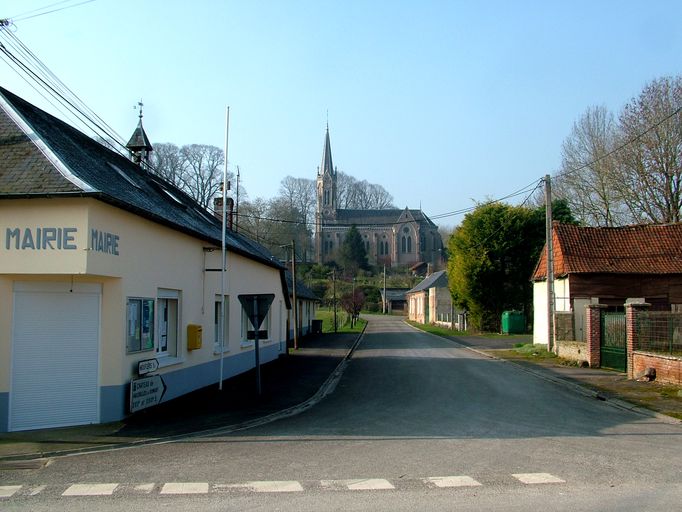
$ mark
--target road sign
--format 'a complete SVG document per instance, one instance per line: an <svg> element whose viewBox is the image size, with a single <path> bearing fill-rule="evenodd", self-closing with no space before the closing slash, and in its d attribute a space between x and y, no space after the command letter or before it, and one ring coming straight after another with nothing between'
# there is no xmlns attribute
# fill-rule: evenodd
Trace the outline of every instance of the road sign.
<svg viewBox="0 0 682 512"><path fill-rule="evenodd" d="M274 294L240 294L238 298L255 330L259 329L269 310L275 296ZM258 325L254 325L254 312L256 315L256 320Z"/></svg>
<svg viewBox="0 0 682 512"><path fill-rule="evenodd" d="M132 413L156 405L160 403L166 391L166 386L160 374L131 381L130 394L130 412Z"/></svg>
<svg viewBox="0 0 682 512"><path fill-rule="evenodd" d="M255 360L256 374L257 394L261 394L260 354L259 339L260 334L259 329L269 310L274 298L274 294L243 294L238 297L251 323L254 328L253 335L255 346ZM267 337L267 330L265 334Z"/></svg>
<svg viewBox="0 0 682 512"><path fill-rule="evenodd" d="M147 360L143 360L138 362L138 375L141 376L156 371L159 367L159 363L157 359L149 359Z"/></svg>

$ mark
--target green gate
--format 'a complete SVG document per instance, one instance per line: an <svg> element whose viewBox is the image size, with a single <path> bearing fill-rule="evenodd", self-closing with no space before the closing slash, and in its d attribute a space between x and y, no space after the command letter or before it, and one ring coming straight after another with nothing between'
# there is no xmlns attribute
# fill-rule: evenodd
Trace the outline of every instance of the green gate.
<svg viewBox="0 0 682 512"><path fill-rule="evenodd" d="M600 349L601 357L600 366L621 371L627 371L627 353L625 313L615 312L603 312L601 316L601 332Z"/></svg>

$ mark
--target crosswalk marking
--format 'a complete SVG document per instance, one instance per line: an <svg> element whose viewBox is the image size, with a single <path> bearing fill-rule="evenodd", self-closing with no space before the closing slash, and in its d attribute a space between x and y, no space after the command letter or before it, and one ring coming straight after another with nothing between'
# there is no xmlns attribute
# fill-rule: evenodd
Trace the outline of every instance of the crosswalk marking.
<svg viewBox="0 0 682 512"><path fill-rule="evenodd" d="M114 483L106 483L104 484L73 484L62 493L62 496L96 496L111 495L120 484Z"/></svg>
<svg viewBox="0 0 682 512"><path fill-rule="evenodd" d="M255 492L269 493L284 492L301 492L304 490L301 484L297 481L254 481L236 484L220 486L216 485L215 489L246 489Z"/></svg>
<svg viewBox="0 0 682 512"><path fill-rule="evenodd" d="M206 494L214 492L239 491L262 493L290 493L303 492L307 489L312 489L319 485L322 489L334 491L360 491L393 490L397 487L387 479L377 478L366 478L364 479L350 479L307 481L303 483L294 480L282 481L250 481L225 484L202 482L170 482L161 484L153 483L79 483L71 484L62 492L62 496L110 496L114 494L137 493L152 494L157 488L160 495ZM484 484L469 476L461 475L457 476L439 476L418 478L412 481L420 482L430 489L447 488L479 487ZM51 486L35 484L31 486L9 485L0 486L0 499L33 497L41 493ZM549 473L518 473L510 475L519 482L526 485L551 484L567 483L562 479ZM402 485L408 480L400 480L398 485Z"/></svg>
<svg viewBox="0 0 682 512"><path fill-rule="evenodd" d="M446 476L444 477L429 477L422 480L427 484L432 484L439 488L460 487L481 486L483 484L468 476Z"/></svg>
<svg viewBox="0 0 682 512"><path fill-rule="evenodd" d="M558 483L565 483L565 481L555 476L548 473L525 473L521 474L512 474L512 476L521 482L525 484L531 485L535 484Z"/></svg>
<svg viewBox="0 0 682 512"><path fill-rule="evenodd" d="M347 480L322 480L321 483L322 487L334 489L346 488L350 490L381 490L396 489L387 479L349 479Z"/></svg>
<svg viewBox="0 0 682 512"><path fill-rule="evenodd" d="M172 482L170 483L165 483L161 489L159 494L204 494L209 492L209 483L193 482Z"/></svg>
<svg viewBox="0 0 682 512"><path fill-rule="evenodd" d="M22 486L20 485L13 485L11 486L0 486L0 498L8 498L13 496Z"/></svg>

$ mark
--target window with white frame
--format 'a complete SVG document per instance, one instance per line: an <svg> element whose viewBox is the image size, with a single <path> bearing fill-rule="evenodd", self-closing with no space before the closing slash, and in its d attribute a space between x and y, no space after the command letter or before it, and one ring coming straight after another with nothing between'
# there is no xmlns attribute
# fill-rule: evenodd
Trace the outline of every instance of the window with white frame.
<svg viewBox="0 0 682 512"><path fill-rule="evenodd" d="M126 307L126 349L127 353L149 351L154 349L154 298L128 297Z"/></svg>
<svg viewBox="0 0 682 512"><path fill-rule="evenodd" d="M214 312L214 349L219 353L222 340L224 344L222 349L226 352L229 348L229 296L224 296L224 305L225 309L224 316L224 324L222 317L222 303L220 299L220 295L217 295L215 299ZM222 339L221 336L221 331L222 333Z"/></svg>
<svg viewBox="0 0 682 512"><path fill-rule="evenodd" d="M179 357L180 335L179 327L180 323L180 292L177 290L165 289L158 289L158 338L156 351L158 356Z"/></svg>

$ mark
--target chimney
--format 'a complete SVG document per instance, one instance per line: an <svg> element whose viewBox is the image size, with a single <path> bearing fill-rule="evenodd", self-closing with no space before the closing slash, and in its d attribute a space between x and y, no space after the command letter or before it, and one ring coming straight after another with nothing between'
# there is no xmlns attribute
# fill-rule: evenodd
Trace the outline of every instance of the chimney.
<svg viewBox="0 0 682 512"><path fill-rule="evenodd" d="M233 230L233 218L234 204L234 200L228 196L227 201L227 229L231 231Z"/></svg>
<svg viewBox="0 0 682 512"><path fill-rule="evenodd" d="M427 268L426 277L430 276L432 273L432 265L431 263L427 263Z"/></svg>
<svg viewBox="0 0 682 512"><path fill-rule="evenodd" d="M213 201L213 210L214 216L218 218L218 219L222 219L223 203L223 199L219 196L220 197L215 197Z"/></svg>

